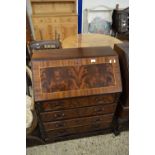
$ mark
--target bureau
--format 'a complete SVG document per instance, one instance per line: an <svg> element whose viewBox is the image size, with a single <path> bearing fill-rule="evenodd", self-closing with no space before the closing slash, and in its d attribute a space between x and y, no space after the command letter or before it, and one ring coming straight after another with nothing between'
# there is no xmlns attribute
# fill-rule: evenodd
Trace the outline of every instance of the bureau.
<svg viewBox="0 0 155 155"><path fill-rule="evenodd" d="M109 47L89 47L87 48L59 49L51 50L46 50L46 52L42 50L38 52L33 52L32 59L33 85L35 103L35 107L37 112L41 134L43 139L48 142L53 142L58 140L67 139L75 136L77 137L81 135L84 136L89 133L89 134L104 130L108 128L112 127L114 115L121 91L122 91L122 87L118 57L116 52Z"/></svg>

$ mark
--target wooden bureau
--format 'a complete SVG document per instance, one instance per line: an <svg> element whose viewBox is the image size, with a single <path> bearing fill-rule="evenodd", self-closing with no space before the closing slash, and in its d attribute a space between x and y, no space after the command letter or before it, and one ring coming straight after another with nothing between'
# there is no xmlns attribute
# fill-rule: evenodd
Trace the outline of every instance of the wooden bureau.
<svg viewBox="0 0 155 155"><path fill-rule="evenodd" d="M38 116L40 129L42 138L47 142L51 142L68 138L68 137L84 135L88 133L93 133L99 131L112 127L113 118L122 88L119 64L117 53L109 47L93 47L89 48L61 49L41 51L33 53L32 58L33 84L36 111Z"/></svg>

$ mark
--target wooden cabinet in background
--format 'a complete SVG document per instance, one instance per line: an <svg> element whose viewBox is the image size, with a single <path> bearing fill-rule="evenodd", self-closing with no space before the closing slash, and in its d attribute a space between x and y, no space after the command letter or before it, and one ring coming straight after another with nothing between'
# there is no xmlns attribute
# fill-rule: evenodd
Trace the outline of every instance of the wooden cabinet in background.
<svg viewBox="0 0 155 155"><path fill-rule="evenodd" d="M32 19L34 30L35 40L53 40L59 37L60 37L60 40L63 40L68 37L74 35L76 35L78 31L78 20L76 10L76 0L31 0L32 12Z"/></svg>
<svg viewBox="0 0 155 155"><path fill-rule="evenodd" d="M27 13L26 16L26 44L28 44L31 40L32 42L32 37L30 25L29 19Z"/></svg>
<svg viewBox="0 0 155 155"><path fill-rule="evenodd" d="M39 15L36 15L32 16L32 19L34 27L35 36L35 40L48 40L57 38L59 34L60 40L64 40L64 38L66 38L72 35L76 35L78 30L77 26L78 20L78 19L77 15L51 15L45 16Z"/></svg>
<svg viewBox="0 0 155 155"><path fill-rule="evenodd" d="M31 0L31 3L33 15L37 15L41 14L39 15L54 14L76 14L76 0Z"/></svg>

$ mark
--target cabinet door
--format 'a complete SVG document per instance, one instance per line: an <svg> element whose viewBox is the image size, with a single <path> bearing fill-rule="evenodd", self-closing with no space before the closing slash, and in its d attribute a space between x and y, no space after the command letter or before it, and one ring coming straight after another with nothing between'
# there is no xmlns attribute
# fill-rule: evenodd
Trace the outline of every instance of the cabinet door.
<svg viewBox="0 0 155 155"><path fill-rule="evenodd" d="M46 40L52 40L53 39L55 34L54 33L54 26L53 28L52 24L48 24L50 25L47 25L47 35Z"/></svg>
<svg viewBox="0 0 155 155"><path fill-rule="evenodd" d="M50 23L48 24L44 24L42 34L43 32L43 38L41 39L46 40L54 40L55 39L55 35L57 26L54 25Z"/></svg>
<svg viewBox="0 0 155 155"><path fill-rule="evenodd" d="M41 24L39 25L35 25L34 28L35 36L35 40L48 40L56 38L55 37L55 27L50 24L46 25L45 24Z"/></svg>
<svg viewBox="0 0 155 155"><path fill-rule="evenodd" d="M61 25L62 38L63 40L68 37L74 35L78 34L77 33L77 25L75 24L66 23Z"/></svg>
<svg viewBox="0 0 155 155"><path fill-rule="evenodd" d="M46 17L40 16L33 16L32 18L34 26L35 38L35 40L55 40L59 36L61 41L68 37L72 35L76 35L77 33L77 16L70 17L64 16L65 17L61 16L56 17L50 16Z"/></svg>
<svg viewBox="0 0 155 155"><path fill-rule="evenodd" d="M40 27L36 25L34 25L34 30L35 36L35 40L42 40L41 34Z"/></svg>
<svg viewBox="0 0 155 155"><path fill-rule="evenodd" d="M62 38L61 32L61 28L59 22L58 24L54 24L53 27L53 31L54 29L53 34L55 36L51 39L57 39L59 36L61 40L62 39L61 36Z"/></svg>

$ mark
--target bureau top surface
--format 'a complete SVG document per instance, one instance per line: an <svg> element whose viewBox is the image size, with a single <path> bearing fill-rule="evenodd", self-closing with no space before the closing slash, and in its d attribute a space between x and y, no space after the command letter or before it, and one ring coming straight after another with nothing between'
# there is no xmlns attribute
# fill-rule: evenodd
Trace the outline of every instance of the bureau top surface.
<svg viewBox="0 0 155 155"><path fill-rule="evenodd" d="M122 43L114 45L118 47L116 48L120 48L118 49L123 50L129 57L129 43L128 42L124 42Z"/></svg>
<svg viewBox="0 0 155 155"><path fill-rule="evenodd" d="M35 52L33 52L32 59L33 60L48 60L46 59L55 60L72 59L83 58L98 57L113 56L117 56L116 52L111 49L113 48L107 47L86 47L84 48L76 48L62 49L42 50L38 50Z"/></svg>

